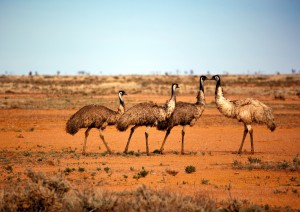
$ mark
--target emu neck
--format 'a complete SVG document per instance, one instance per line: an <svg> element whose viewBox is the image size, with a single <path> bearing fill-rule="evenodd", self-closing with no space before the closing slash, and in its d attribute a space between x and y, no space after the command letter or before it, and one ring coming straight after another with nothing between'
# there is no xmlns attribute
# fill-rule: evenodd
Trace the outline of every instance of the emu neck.
<svg viewBox="0 0 300 212"><path fill-rule="evenodd" d="M204 106L206 102L205 102L204 87L201 79L200 81L200 88L199 90L196 98L197 100L196 104L199 105L201 104L202 106L204 103Z"/></svg>
<svg viewBox="0 0 300 212"><path fill-rule="evenodd" d="M175 90L172 89L172 95L169 101L167 102L166 107L166 118L169 118L171 116L175 109L176 103L176 94Z"/></svg>
<svg viewBox="0 0 300 212"><path fill-rule="evenodd" d="M223 91L222 87L221 86L220 79L219 82L218 80L216 84L215 95L215 99L220 98L224 98Z"/></svg>
<svg viewBox="0 0 300 212"><path fill-rule="evenodd" d="M218 110L227 117L234 118L236 116L235 112L235 108L234 104L223 96L223 90L221 86L220 81L217 81L215 93L215 100Z"/></svg>
<svg viewBox="0 0 300 212"><path fill-rule="evenodd" d="M120 106L119 104L118 112L119 114L123 114L125 111L125 104L121 96L119 96Z"/></svg>

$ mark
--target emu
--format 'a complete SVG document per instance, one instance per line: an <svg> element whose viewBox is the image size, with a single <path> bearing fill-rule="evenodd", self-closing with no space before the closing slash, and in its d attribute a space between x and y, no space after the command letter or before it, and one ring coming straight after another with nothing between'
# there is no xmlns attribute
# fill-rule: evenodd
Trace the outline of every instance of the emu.
<svg viewBox="0 0 300 212"><path fill-rule="evenodd" d="M192 127L201 116L204 110L205 106L205 99L203 82L208 79L207 78L206 76L200 76L200 85L198 93L196 99L197 99L196 103L178 102L177 101L175 109L171 117L165 121L160 123L157 125L157 129L160 130L166 131L166 133L162 144L160 149L160 153L163 154L164 146L167 139L173 127L180 125L182 126L182 134L181 153L183 156L184 152L184 145L185 127L188 125Z"/></svg>
<svg viewBox="0 0 300 212"><path fill-rule="evenodd" d="M118 96L120 104L118 110L114 111L104 106L100 105L88 105L83 107L70 117L66 124L66 132L72 135L74 135L78 132L80 128L88 128L85 132L85 136L82 154L85 155L86 153L86 145L90 130L93 128L95 128L99 130L101 140L102 140L107 150L107 152L111 154L112 152L106 142L102 131L106 128L107 125L115 125L120 116L125 112L125 105L122 96L127 95L125 91L121 90L118 92Z"/></svg>
<svg viewBox="0 0 300 212"><path fill-rule="evenodd" d="M175 108L176 102L176 89L180 87L174 82L171 87L172 94L170 100L166 102L167 103L161 106L154 103L148 102L144 103L140 103L132 107L125 112L120 118L117 123L117 129L120 131L124 131L131 125L135 125L131 129L131 131L125 148L124 153L127 153L129 146L131 138L136 128L143 126L147 127L145 132L146 148L147 155L149 155L148 138L149 134L148 132L150 128L169 118L172 114Z"/></svg>
<svg viewBox="0 0 300 212"><path fill-rule="evenodd" d="M223 94L223 90L221 86L221 80L219 75L214 75L211 79L216 81L215 99L216 105L219 111L224 115L229 118L233 118L238 120L239 122L243 122L244 126L244 132L241 144L237 154L242 154L242 148L246 137L249 132L250 136L251 148L251 153L254 154L253 134L253 130L251 126L252 123L263 124L267 125L268 128L272 131L276 130L276 126L272 112L272 109L256 99L248 98L241 100L236 100L232 101L224 98Z"/></svg>

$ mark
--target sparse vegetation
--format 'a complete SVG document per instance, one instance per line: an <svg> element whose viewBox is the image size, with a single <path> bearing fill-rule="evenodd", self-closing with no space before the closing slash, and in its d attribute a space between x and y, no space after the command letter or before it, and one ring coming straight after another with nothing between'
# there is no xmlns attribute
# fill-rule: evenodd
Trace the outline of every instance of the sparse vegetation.
<svg viewBox="0 0 300 212"><path fill-rule="evenodd" d="M166 191L167 190L155 190L149 189L145 186L140 186L135 190L127 192L113 192L97 190L91 187L86 187L82 190L74 188L67 180L61 177L46 177L45 174L28 171L27 176L30 180L24 190L21 185L13 187L9 189L5 189L0 200L0 211L139 211L207 211L257 211L272 210L269 205L261 206L249 203L248 201L242 201L234 199L228 201L216 202L205 195L197 195L193 197ZM275 190L275 193L283 191ZM279 210L280 208L275 208Z"/></svg>
<svg viewBox="0 0 300 212"><path fill-rule="evenodd" d="M147 176L149 172L150 171L146 171L143 166L142 169L139 171L141 172L139 172L135 175L133 177L134 179L138 179L143 177L143 178Z"/></svg>
<svg viewBox="0 0 300 212"><path fill-rule="evenodd" d="M134 155L134 151L128 151L127 154L130 155Z"/></svg>
<svg viewBox="0 0 300 212"><path fill-rule="evenodd" d="M67 167L66 169L65 167L64 173L68 175L70 173L73 171L71 168Z"/></svg>
<svg viewBox="0 0 300 212"><path fill-rule="evenodd" d="M112 170L108 167L105 167L104 170L107 174L108 173Z"/></svg>
<svg viewBox="0 0 300 212"><path fill-rule="evenodd" d="M66 76L60 75L46 76L41 75L37 76L1 76L0 81L1 84L0 93L5 94L10 97L0 99L0 108L13 108L36 109L73 109L73 107L80 107L84 105L97 103L100 100L106 106L112 104L104 98L96 99L90 98L91 96L115 94L120 86L130 94L151 94L168 95L167 87L173 82L179 82L185 86L180 89L181 95L191 95L195 89L198 82L198 75L192 75L144 76L135 75L127 76L73 76ZM287 93L299 94L298 86L300 82L299 74L292 77L288 75L275 75L271 76L261 75L246 76L232 75L221 75L224 79L224 85L232 88L233 94L242 94L249 93L249 89L244 89L246 84L251 86L251 94L260 95L263 90L263 95L275 95L269 92L269 87L290 88L294 90L282 90L284 99ZM47 104L43 104L38 99L26 98L21 99L16 97L21 93L36 94L42 94ZM206 90L208 95L213 94L213 86L209 84ZM79 102L73 96L82 97ZM128 102L128 106L132 106L133 102ZM268 89L260 89L264 87Z"/></svg>
<svg viewBox="0 0 300 212"><path fill-rule="evenodd" d="M160 151L157 149L156 149L152 152L155 154L160 154Z"/></svg>
<svg viewBox="0 0 300 212"><path fill-rule="evenodd" d="M6 166L5 165L4 169L10 172L14 171L13 170L13 167L10 165Z"/></svg>
<svg viewBox="0 0 300 212"><path fill-rule="evenodd" d="M257 158L248 157L248 160L250 164L257 163L257 164L261 163L261 159Z"/></svg>
<svg viewBox="0 0 300 212"><path fill-rule="evenodd" d="M20 153L23 155L26 156L31 156L32 154L28 151L24 151Z"/></svg>
<svg viewBox="0 0 300 212"><path fill-rule="evenodd" d="M277 189L276 189L272 192L275 194L287 194L288 193L288 189L283 190Z"/></svg>
<svg viewBox="0 0 300 212"><path fill-rule="evenodd" d="M232 139L227 129L239 129L242 124L220 115L216 110L214 95L215 83L210 81L205 84L205 92L207 99L206 111L202 116L202 120L197 122L194 128L187 128L193 135L188 139L187 154L179 157L178 147L181 136L180 127L176 127L172 141L166 148L167 152L162 156L154 156L146 157L144 151L143 130L137 130L139 137L134 137L135 149L126 156L122 151L128 134L121 135L108 126L109 130L119 135L107 140L116 154L107 156L102 144L91 139L88 143L94 146L86 156L81 156L82 142L64 133L64 124L72 112L87 104L101 104L113 109L117 109L116 93L120 88L129 93L126 103L127 110L136 103L150 100L162 105L169 94L169 83L175 81L180 83L178 101L194 102L199 84L199 77L181 76L119 76L115 77L105 76L32 76L32 80L22 76L0 76L1 88L0 109L2 110L0 127L1 139L0 162L2 169L0 180L0 211L7 211L2 208L4 200L9 200L9 195L24 196L11 198L11 202L17 205L22 201L21 207L37 207L31 205L38 204L43 205L36 210L49 210L66 211L76 210L83 211L105 211L114 203L114 210L118 209L123 210L121 203L122 199L137 201L142 199L146 205L157 195L147 196L151 192L165 192L160 190L149 190L157 187L172 190L172 195L182 191L192 195L196 192L205 193L204 191L223 192L229 176L232 177L232 189L236 198L243 196L249 191L248 201L256 201L256 195L260 194L264 207L253 205L245 200L227 201L227 195L217 203L217 208L207 211L229 210L247 208L270 211L281 211L277 208L272 208L274 201L268 202L269 198L283 198L278 205L290 205L295 208L300 195L299 158L296 146L300 117L297 113L300 109L299 99L300 95L299 85L300 75L287 79L283 74L279 76L229 76L223 76L228 98L237 99L251 97L264 101L274 109L276 122L280 129L270 134L265 128L256 128L264 134L256 148L259 153L252 155L249 151L249 135L245 143L246 147L243 156L230 154L231 144L227 145L226 141ZM46 178L51 179L48 183L56 178L63 182L72 183L71 189L58 199L53 187L49 189L44 184L45 180L41 179L36 183L31 181L23 171L30 166L36 171L44 171ZM164 135L150 136L152 150L159 147ZM149 172L146 178L132 179L140 172L142 165ZM274 100L274 92L277 88L283 93L286 101ZM187 175L184 167L188 165L194 165L197 169L196 173ZM146 184L145 195L135 195L139 184ZM112 187L119 192L104 192L102 188L106 189ZM148 210L164 211L158 205ZM225 130L218 131L215 136L212 130L219 129L225 125ZM91 135L98 139L98 132L92 130ZM79 166L85 168L84 172L77 171ZM208 174L204 174L207 170L212 174L210 179ZM108 166L112 172L103 171ZM192 196L193 201L198 201L197 196ZM167 200L156 200L164 204ZM122 142L114 142L121 137ZM29 189L28 184L36 184ZM31 211L27 208L18 211ZM221 176L213 175L220 172ZM167 205L165 210L171 209ZM204 136L207 131L209 136ZM284 147L281 152L280 147ZM260 191L256 190L260 186Z"/></svg>
<svg viewBox="0 0 300 212"><path fill-rule="evenodd" d="M170 175L175 176L177 175L179 171L168 169L166 169L166 173Z"/></svg>
<svg viewBox="0 0 300 212"><path fill-rule="evenodd" d="M263 162L261 159L257 158L248 157L248 163L243 163L236 160L233 161L232 167L235 169L250 169L248 170L255 169L275 170L282 170L295 171L300 170L300 166L298 158L298 155L297 155L293 158L292 162L285 161L276 162L278 163L272 162Z"/></svg>
<svg viewBox="0 0 300 212"><path fill-rule="evenodd" d="M278 91L274 93L274 99L277 100L285 100L286 99L284 93L282 91Z"/></svg>
<svg viewBox="0 0 300 212"><path fill-rule="evenodd" d="M206 185L210 184L209 183L209 180L207 179L203 179L205 178L201 179L201 184Z"/></svg>
<svg viewBox="0 0 300 212"><path fill-rule="evenodd" d="M103 156L103 157L107 155L109 153L106 151L104 152L103 153L102 151L101 156Z"/></svg>
<svg viewBox="0 0 300 212"><path fill-rule="evenodd" d="M79 167L78 170L80 172L84 172L85 170L85 168L81 167Z"/></svg>
<svg viewBox="0 0 300 212"><path fill-rule="evenodd" d="M185 172L189 174L190 173L192 173L196 171L196 168L194 166L190 165L186 167L185 168Z"/></svg>
<svg viewBox="0 0 300 212"><path fill-rule="evenodd" d="M124 155L130 155L138 157L142 155L141 154L140 152L129 151Z"/></svg>

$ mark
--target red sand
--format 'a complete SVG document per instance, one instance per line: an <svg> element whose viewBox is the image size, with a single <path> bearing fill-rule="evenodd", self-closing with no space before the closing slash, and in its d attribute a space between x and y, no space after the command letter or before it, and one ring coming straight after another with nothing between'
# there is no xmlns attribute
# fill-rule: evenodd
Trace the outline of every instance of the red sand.
<svg viewBox="0 0 300 212"><path fill-rule="evenodd" d="M87 146L88 156L81 155L84 133L83 128L74 137L65 132L65 123L69 117L76 110L0 110L0 149L0 163L1 167L13 166L13 173L2 169L0 179L0 188L11 186L13 181L19 178L24 179L26 169L30 167L34 170L46 172L50 175L54 175L68 167L76 169L65 177L75 184L99 187L111 190L128 190L133 189L142 184L152 188L161 188L180 193L192 195L196 193L205 193L217 200L226 200L232 197L241 200L245 199L256 204L266 204L280 206L290 206L294 208L300 208L300 172L287 170L245 169L233 169L232 165L235 160L248 164L248 157L258 158L265 162L275 163L285 161L291 162L296 155L300 153L300 128L299 123L300 111L294 110L274 110L278 128L272 133L264 126L254 126L254 139L255 154L251 156L249 136L246 140L244 147L245 152L241 155L231 154L239 148L243 132L243 125L235 120L224 118L214 107L205 110L202 116L193 128L186 127L185 148L186 155L179 155L181 144L181 127L175 127L166 143L164 155L157 155L125 156L115 153L122 153L126 144L129 132L119 132L113 127L109 127L104 131L106 140L115 154L103 156L99 153L105 152L105 148L99 137L98 131L94 129L91 131ZM128 151L145 152L144 126L135 131ZM149 137L149 147L151 152L159 149L165 133L152 128ZM133 179L135 175L143 168L150 172L145 178ZM185 167L190 165L196 166L196 172L189 174L185 173ZM166 169L179 171L175 177L166 173ZM80 173L77 167L82 167L86 170ZM104 170L105 166L111 168L107 174ZM13 176L9 181L8 176Z"/></svg>

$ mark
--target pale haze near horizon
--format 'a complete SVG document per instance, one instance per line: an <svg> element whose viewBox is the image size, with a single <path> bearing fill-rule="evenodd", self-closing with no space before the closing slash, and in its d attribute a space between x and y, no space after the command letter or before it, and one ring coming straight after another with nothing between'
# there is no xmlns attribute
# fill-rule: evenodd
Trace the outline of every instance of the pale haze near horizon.
<svg viewBox="0 0 300 212"><path fill-rule="evenodd" d="M62 74L77 74L79 70L92 74L114 75L123 74L140 74L189 73L191 69L196 74L214 73L245 74L258 73L262 74L291 73L292 68L300 73L300 1L294 0L262 0L194 1L190 0L174 1L135 1L110 1L106 0L94 1L36 1L4 1L0 0L0 74L26 74L30 71L40 74L54 74L58 71Z"/></svg>

